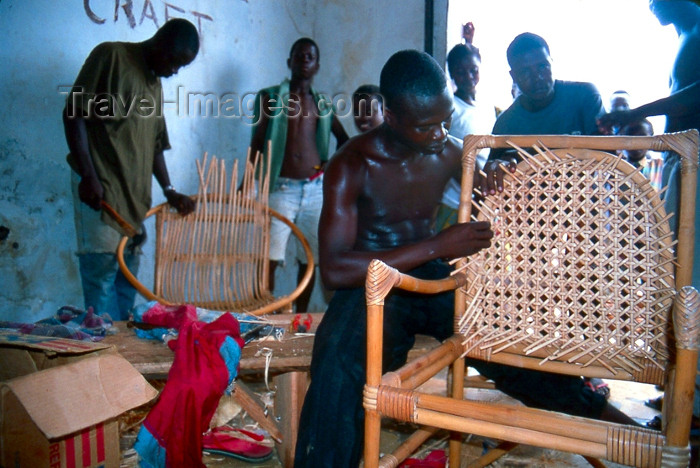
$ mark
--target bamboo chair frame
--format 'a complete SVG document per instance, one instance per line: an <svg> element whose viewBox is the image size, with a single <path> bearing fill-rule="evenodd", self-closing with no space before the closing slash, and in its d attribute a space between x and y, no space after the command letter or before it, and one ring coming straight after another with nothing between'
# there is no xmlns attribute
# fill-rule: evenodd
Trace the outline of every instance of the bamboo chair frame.
<svg viewBox="0 0 700 468"><path fill-rule="evenodd" d="M506 176L504 193L487 197L479 206L478 219L489 219L496 234L491 247L472 257L457 259L454 275L440 280L418 280L375 260L369 266L366 285L367 305L367 381L364 392L365 422L365 468L394 467L430 437L436 427L454 431L450 441L450 467L461 465L461 437L458 433L468 433L505 440L503 449L495 449L470 466L485 466L517 442L580 454L599 466L598 458L638 467L679 467L689 465L689 432L700 335L700 295L690 284L693 257L696 180L698 165L698 131L692 131L648 137L526 136L467 136L464 141L460 223L472 218L472 190L476 155L481 148L533 148L514 176ZM568 374L666 384L662 432L519 406L464 400L464 356ZM455 290L455 334L440 346L395 371L382 375L383 303L394 287L426 294ZM620 149L674 150L682 159L678 242L673 242L663 204L645 177L619 157L604 152ZM420 430L393 453L379 459L380 424L382 416L420 425ZM453 375L449 397L424 394L415 389L450 364ZM568 222L531 228L554 214L553 207L569 214ZM541 274L524 279L515 273L534 264ZM582 174L558 186L556 193L547 192L574 169ZM538 247L523 251L517 249L531 240ZM554 279L563 284L559 292L551 292ZM589 310L580 310L573 302L586 305ZM618 232L619 226L629 226L625 233ZM568 330L569 322L583 323ZM577 300L569 297L579 291Z"/></svg>
<svg viewBox="0 0 700 468"><path fill-rule="evenodd" d="M246 161L240 189L238 182L238 161L235 161L229 181L224 161L205 156L197 165L200 184L195 199L197 204L194 212L187 216L181 216L165 202L148 211L146 217L155 216L156 234L154 282L153 290L146 287L129 270L124 260L124 251L129 237L123 237L117 250L117 256L121 271L130 283L146 298L168 305L189 304L212 310L239 312L259 316L277 311L292 312L293 302L309 284L314 268L314 261L310 246L302 232L288 219L268 206L269 176L265 171L258 170L262 158L259 154L254 162ZM307 267L301 279L291 293L275 298L269 288L269 243L271 217L275 217L287 225L304 249Z"/></svg>

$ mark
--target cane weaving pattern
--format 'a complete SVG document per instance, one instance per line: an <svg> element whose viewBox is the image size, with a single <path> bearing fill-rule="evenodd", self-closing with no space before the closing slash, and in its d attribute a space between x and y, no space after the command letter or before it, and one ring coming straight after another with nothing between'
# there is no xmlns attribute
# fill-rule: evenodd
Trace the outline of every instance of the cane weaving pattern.
<svg viewBox="0 0 700 468"><path fill-rule="evenodd" d="M490 221L495 234L491 247L469 258L460 269L466 269L468 280L465 290L467 307L457 326L465 339L466 352L485 357L505 351L538 357L541 363L552 360L587 366L594 364L615 373L621 369L635 374L650 364L663 370L669 357L668 345L664 339L674 292L672 235L668 227L668 217L657 194L643 175L620 158L604 152L585 150L551 150L536 146L529 152L516 148L523 159L514 175L506 177L502 194L488 196L478 207L478 219Z"/></svg>

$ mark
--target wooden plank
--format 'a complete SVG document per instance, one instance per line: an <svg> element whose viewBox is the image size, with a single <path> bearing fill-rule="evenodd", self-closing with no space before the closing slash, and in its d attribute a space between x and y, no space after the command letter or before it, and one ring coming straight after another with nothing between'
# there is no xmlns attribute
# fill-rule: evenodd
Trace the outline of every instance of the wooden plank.
<svg viewBox="0 0 700 468"><path fill-rule="evenodd" d="M241 375L265 373L267 349L271 351L268 373L270 377L281 373L295 371L307 371L310 365L314 337L306 335L295 335L290 332L281 340L269 339L252 341L243 348L240 366ZM142 374L147 378L156 379L166 379L175 354L161 341L142 339L137 337L134 330L127 327L127 322L115 322L115 326L120 330L117 334L107 336L102 342L115 346L120 354L127 360ZM415 347L409 352L409 359L432 348L437 345L438 341L428 336L417 335ZM314 318L311 331L314 332L323 314L312 314ZM274 320L283 319L287 316L276 315ZM289 322L294 318L290 314Z"/></svg>
<svg viewBox="0 0 700 468"><path fill-rule="evenodd" d="M236 381L233 396L240 405L255 421L259 423L261 427L267 431L276 442L281 443L283 440L283 435L278 424L272 416L265 411L263 402L257 396L241 379Z"/></svg>
<svg viewBox="0 0 700 468"><path fill-rule="evenodd" d="M273 381L276 387L274 404L276 417L280 420L280 423L283 439L282 443L277 445L277 452L283 467L288 468L293 467L295 448L298 432L298 428L301 410L309 382L308 372L289 372L275 377Z"/></svg>

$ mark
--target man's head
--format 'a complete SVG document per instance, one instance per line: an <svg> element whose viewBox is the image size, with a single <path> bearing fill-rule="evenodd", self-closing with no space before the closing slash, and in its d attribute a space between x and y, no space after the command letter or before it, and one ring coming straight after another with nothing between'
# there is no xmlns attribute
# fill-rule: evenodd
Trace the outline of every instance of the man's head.
<svg viewBox="0 0 700 468"><path fill-rule="evenodd" d="M354 122L357 130L363 133L368 131L382 124L384 120L383 113L383 99L378 86L369 84L365 84L360 86L354 91L352 99L353 106Z"/></svg>
<svg viewBox="0 0 700 468"><path fill-rule="evenodd" d="M199 51L199 38L195 25L184 19L176 18L168 21L157 31L153 37L145 42L145 55L148 65L155 75L161 77L168 77L177 73L180 68L187 65L193 61Z"/></svg>
<svg viewBox="0 0 700 468"><path fill-rule="evenodd" d="M447 57L448 70L450 75L458 89L470 93L475 93L475 88L479 81L479 71L481 60L479 49L469 43L457 45L451 49Z"/></svg>
<svg viewBox="0 0 700 468"><path fill-rule="evenodd" d="M659 21L661 25L677 24L683 22L690 22L694 25L700 12L700 6L689 0L649 0L649 8Z"/></svg>
<svg viewBox="0 0 700 468"><path fill-rule="evenodd" d="M521 100L528 110L539 110L550 104L554 97L554 81L551 68L552 63L548 45L543 38L535 34L527 32L519 35L512 41L507 50L507 59L511 69L510 75L522 93Z"/></svg>
<svg viewBox="0 0 700 468"><path fill-rule="evenodd" d="M654 134L653 127L650 121L645 119L639 121L633 122L621 128L618 135L633 136L651 136ZM622 153L627 160L632 163L637 163L646 157L647 151L645 150L623 150Z"/></svg>
<svg viewBox="0 0 700 468"><path fill-rule="evenodd" d="M383 67L380 76L380 91L384 99L384 116L386 125L390 128L398 140L415 151L422 153L437 153L443 150L447 141L447 134L453 110L452 96L448 88L444 72L435 60L428 54L415 50L403 50L392 55Z"/></svg>
<svg viewBox="0 0 700 468"><path fill-rule="evenodd" d="M626 91L622 90L618 90L613 93L610 98L610 112L630 109L629 95Z"/></svg>
<svg viewBox="0 0 700 468"><path fill-rule="evenodd" d="M294 42L290 49L290 53L287 64L291 71L293 78L302 79L311 79L318 71L320 64L320 52L318 46L315 41L307 37L303 37Z"/></svg>

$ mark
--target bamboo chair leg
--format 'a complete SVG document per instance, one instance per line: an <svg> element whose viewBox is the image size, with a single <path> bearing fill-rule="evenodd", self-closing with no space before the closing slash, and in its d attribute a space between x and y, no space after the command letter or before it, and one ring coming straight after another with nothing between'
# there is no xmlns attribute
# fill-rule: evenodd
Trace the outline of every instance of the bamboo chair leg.
<svg viewBox="0 0 700 468"><path fill-rule="evenodd" d="M460 400L463 399L464 387L465 365L464 358L460 358L455 360L452 366L452 372L453 376L452 381L452 387L451 392L452 398ZM461 444L462 435L458 432L452 432L450 437L449 446L449 464L456 467L460 466L461 462L462 442Z"/></svg>
<svg viewBox="0 0 700 468"><path fill-rule="evenodd" d="M379 446L381 427L381 416L377 408L377 390L381 381L382 365L383 330L383 304L368 304L367 327L367 384L364 391L364 405L366 410L365 421L365 433L364 464L365 468L377 468L379 459Z"/></svg>
<svg viewBox="0 0 700 468"><path fill-rule="evenodd" d="M376 410L370 410L366 412L365 419L365 439L366 441L364 449L364 468L378 468L380 440L381 416Z"/></svg>

